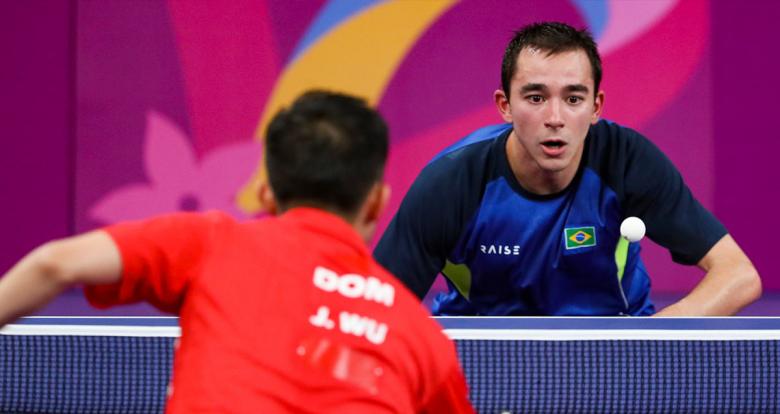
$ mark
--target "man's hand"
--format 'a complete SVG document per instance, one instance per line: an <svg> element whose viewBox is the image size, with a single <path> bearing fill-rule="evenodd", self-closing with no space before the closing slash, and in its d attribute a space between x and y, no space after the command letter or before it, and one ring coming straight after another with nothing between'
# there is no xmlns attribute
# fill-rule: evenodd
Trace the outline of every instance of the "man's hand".
<svg viewBox="0 0 780 414"><path fill-rule="evenodd" d="M733 315L745 306L751 303L760 297L762 289L759 274L748 258L730 235L726 235L712 247L708 253L699 261L698 266L707 272L701 282L685 297L678 302L669 306L658 312L655 316L716 316Z"/></svg>
<svg viewBox="0 0 780 414"><path fill-rule="evenodd" d="M77 283L96 284L106 284L118 281L121 276L122 266L119 250L108 234L102 231L94 231L85 234L47 243L35 249L21 260L0 279L0 327L34 311L50 301L58 294L70 286Z"/></svg>

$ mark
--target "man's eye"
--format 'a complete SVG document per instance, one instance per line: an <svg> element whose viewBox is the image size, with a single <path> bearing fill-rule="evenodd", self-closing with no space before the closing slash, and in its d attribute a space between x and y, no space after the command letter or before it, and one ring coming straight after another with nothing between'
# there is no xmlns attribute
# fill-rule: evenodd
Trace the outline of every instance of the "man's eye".
<svg viewBox="0 0 780 414"><path fill-rule="evenodd" d="M542 96L538 95L533 95L525 97L527 100L532 103L541 103L545 100L544 99Z"/></svg>
<svg viewBox="0 0 780 414"><path fill-rule="evenodd" d="M583 101L583 100L581 97L577 96L571 96L567 98L569 104L576 104Z"/></svg>

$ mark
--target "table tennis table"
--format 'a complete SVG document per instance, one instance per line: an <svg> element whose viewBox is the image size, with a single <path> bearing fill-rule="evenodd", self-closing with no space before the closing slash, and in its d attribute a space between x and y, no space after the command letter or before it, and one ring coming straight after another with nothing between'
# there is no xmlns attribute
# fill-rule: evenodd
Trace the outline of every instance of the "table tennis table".
<svg viewBox="0 0 780 414"><path fill-rule="evenodd" d="M446 317L437 319L458 347L458 354L469 383L471 399L479 413L780 413L780 318L768 317L697 318L589 318ZM177 317L28 317L0 330L0 413L162 413L173 355L173 342L180 334Z"/></svg>

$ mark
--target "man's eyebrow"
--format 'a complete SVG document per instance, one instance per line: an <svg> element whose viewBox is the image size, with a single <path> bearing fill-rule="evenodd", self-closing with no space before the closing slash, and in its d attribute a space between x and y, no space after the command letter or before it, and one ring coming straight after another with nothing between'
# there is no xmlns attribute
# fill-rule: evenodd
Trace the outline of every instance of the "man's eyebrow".
<svg viewBox="0 0 780 414"><path fill-rule="evenodd" d="M538 91L543 91L547 90L547 86L545 84L537 83L529 83L524 85L523 85L520 90L521 93L524 93Z"/></svg>
<svg viewBox="0 0 780 414"><path fill-rule="evenodd" d="M569 85L565 87L566 90L570 92L582 92L586 93L589 92L589 88L585 85L581 84L572 84L574 85Z"/></svg>
<svg viewBox="0 0 780 414"><path fill-rule="evenodd" d="M520 90L521 93L536 92L541 92L549 90L546 84L540 83L529 83L522 86ZM576 92L589 93L589 87L583 84L571 84L573 85L568 85L563 89L568 92Z"/></svg>

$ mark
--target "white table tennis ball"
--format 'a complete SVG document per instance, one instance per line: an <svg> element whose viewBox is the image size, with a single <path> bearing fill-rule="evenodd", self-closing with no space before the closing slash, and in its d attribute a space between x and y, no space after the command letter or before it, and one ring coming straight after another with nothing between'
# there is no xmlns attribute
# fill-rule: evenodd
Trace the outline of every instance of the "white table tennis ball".
<svg viewBox="0 0 780 414"><path fill-rule="evenodd" d="M645 235L646 229L645 225L642 220L637 217L632 216L632 217L625 218L621 224L620 229L621 236L628 240L630 242L637 242L641 240Z"/></svg>

